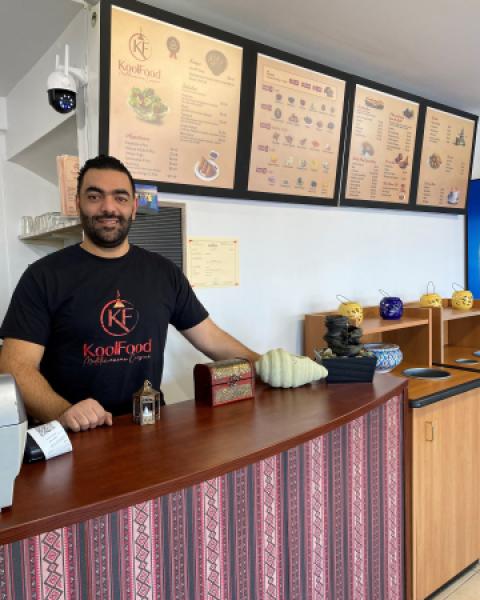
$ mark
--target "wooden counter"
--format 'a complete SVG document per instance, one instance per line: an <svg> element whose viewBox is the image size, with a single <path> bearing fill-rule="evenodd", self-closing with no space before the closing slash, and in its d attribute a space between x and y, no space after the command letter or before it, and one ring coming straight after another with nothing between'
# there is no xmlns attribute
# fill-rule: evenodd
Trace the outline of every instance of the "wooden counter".
<svg viewBox="0 0 480 600"><path fill-rule="evenodd" d="M372 384L337 385L315 384L294 390L287 390L258 386L255 401L244 401L214 409L196 406L192 400L162 408L161 421L154 425L141 427L133 424L129 416L115 418L113 426L70 435L74 452L45 462L24 465L15 483L13 508L0 512L0 544L78 522L183 488L276 454L328 432L363 415L403 389L405 381L389 376L377 376Z"/></svg>
<svg viewBox="0 0 480 600"><path fill-rule="evenodd" d="M385 375L376 377L372 384L333 385L315 384L292 390L277 390L260 386L255 399L212 409L186 402L162 408L162 420L153 426L135 426L128 415L114 420L114 426L72 435L73 453L41 463L25 465L16 481L13 508L0 513L0 598L65 598L123 598L133 600L223 600L227 598L331 598L350 597L404 599L404 452L405 380Z"/></svg>

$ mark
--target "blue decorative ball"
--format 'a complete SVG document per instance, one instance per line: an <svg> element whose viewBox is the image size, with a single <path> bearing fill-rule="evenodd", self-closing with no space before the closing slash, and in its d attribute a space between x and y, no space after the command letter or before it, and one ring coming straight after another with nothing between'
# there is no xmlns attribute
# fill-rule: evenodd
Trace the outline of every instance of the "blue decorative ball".
<svg viewBox="0 0 480 600"><path fill-rule="evenodd" d="M396 320L401 318L403 314L403 303L401 299L397 297L384 297L380 303L380 315L383 319L388 320Z"/></svg>

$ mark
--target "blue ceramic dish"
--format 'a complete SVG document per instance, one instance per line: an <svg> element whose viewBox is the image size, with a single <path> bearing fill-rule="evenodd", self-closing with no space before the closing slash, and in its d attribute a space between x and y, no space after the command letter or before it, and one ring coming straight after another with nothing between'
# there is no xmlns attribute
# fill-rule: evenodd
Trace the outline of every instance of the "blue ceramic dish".
<svg viewBox="0 0 480 600"><path fill-rule="evenodd" d="M377 359L376 368L376 373L388 373L400 364L403 359L403 354L398 345L394 344L374 343L369 343L364 345L365 350L369 351L375 355Z"/></svg>
<svg viewBox="0 0 480 600"><path fill-rule="evenodd" d="M402 300L398 297L394 297L386 296L381 300L380 305L380 315L382 319L389 320L396 320L401 318L403 314L403 304Z"/></svg>

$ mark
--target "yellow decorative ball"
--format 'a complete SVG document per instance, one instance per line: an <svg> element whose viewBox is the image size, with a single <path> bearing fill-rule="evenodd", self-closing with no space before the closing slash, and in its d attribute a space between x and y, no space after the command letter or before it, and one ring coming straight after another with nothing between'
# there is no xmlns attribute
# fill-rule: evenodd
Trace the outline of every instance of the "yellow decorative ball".
<svg viewBox="0 0 480 600"><path fill-rule="evenodd" d="M452 308L458 310L469 311L473 306L473 295L471 291L467 290L458 290L453 292L452 299Z"/></svg>
<svg viewBox="0 0 480 600"><path fill-rule="evenodd" d="M440 295L435 293L428 293L422 295L420 299L420 307L442 307L442 299Z"/></svg>
<svg viewBox="0 0 480 600"><path fill-rule="evenodd" d="M362 307L359 303L355 302L342 302L339 306L338 311L341 315L347 317L357 328L363 321L363 311Z"/></svg>

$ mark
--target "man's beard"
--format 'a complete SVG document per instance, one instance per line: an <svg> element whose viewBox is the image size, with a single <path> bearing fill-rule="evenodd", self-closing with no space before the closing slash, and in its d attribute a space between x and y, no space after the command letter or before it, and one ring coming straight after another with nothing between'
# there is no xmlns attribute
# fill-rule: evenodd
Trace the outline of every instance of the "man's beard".
<svg viewBox="0 0 480 600"><path fill-rule="evenodd" d="M92 217L88 217L80 208L80 219L85 235L97 246L103 248L114 248L120 246L127 237L132 223L132 215L128 220L123 217L109 213L105 213ZM117 219L119 226L108 226L102 225L101 220L105 218Z"/></svg>

